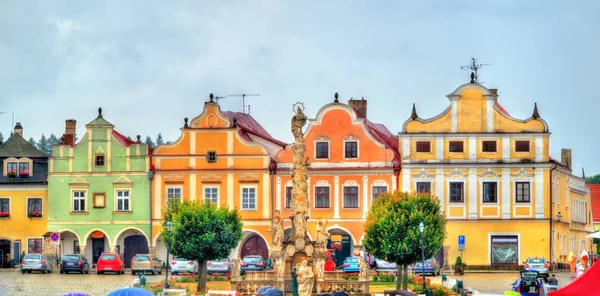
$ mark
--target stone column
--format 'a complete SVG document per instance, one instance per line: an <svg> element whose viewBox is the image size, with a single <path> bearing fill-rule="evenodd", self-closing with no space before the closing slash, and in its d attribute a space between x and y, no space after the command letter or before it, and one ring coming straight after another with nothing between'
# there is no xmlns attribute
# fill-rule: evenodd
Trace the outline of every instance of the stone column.
<svg viewBox="0 0 600 296"><path fill-rule="evenodd" d="M110 249L109 249L111 253L115 253L116 251L116 245L109 245Z"/></svg>

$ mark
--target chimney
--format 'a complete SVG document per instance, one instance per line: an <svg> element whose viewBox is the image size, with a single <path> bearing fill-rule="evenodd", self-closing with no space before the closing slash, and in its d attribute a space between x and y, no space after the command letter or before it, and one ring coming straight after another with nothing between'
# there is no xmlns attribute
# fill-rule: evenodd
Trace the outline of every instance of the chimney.
<svg viewBox="0 0 600 296"><path fill-rule="evenodd" d="M498 96L498 89L488 89L493 95Z"/></svg>
<svg viewBox="0 0 600 296"><path fill-rule="evenodd" d="M565 165L571 170L572 170L572 154L571 149L567 149L563 148L562 150L561 148L561 163Z"/></svg>
<svg viewBox="0 0 600 296"><path fill-rule="evenodd" d="M14 134L20 134L18 135L23 136L23 127L22 127L20 122L17 122L14 128Z"/></svg>
<svg viewBox="0 0 600 296"><path fill-rule="evenodd" d="M361 100L350 99L348 102L348 105L352 108L357 111L362 118L367 118L367 100L363 99L365 98L363 96Z"/></svg>
<svg viewBox="0 0 600 296"><path fill-rule="evenodd" d="M74 146L75 138L76 124L76 120L73 119L69 119L65 121L65 132L63 136L63 144L71 146Z"/></svg>

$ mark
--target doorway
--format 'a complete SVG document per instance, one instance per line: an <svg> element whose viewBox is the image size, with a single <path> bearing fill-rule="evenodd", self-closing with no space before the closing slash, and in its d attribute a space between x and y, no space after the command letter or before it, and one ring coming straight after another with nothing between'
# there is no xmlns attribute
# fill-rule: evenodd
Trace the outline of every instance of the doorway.
<svg viewBox="0 0 600 296"><path fill-rule="evenodd" d="M21 256L21 242L19 241L14 241L13 244L13 254L12 258L15 259L16 263L16 265L19 265L22 259Z"/></svg>
<svg viewBox="0 0 600 296"><path fill-rule="evenodd" d="M98 259L103 251L104 253L104 238L92 238L92 246L93 262L94 264L97 263Z"/></svg>
<svg viewBox="0 0 600 296"><path fill-rule="evenodd" d="M10 258L9 260L10 253L11 241L10 240L2 239L4 240L0 240L0 267L5 268L9 268L10 266Z"/></svg>
<svg viewBox="0 0 600 296"><path fill-rule="evenodd" d="M144 235L131 235L124 238L124 253L125 267L130 269L131 265L131 261L135 255L140 254L149 254L148 243Z"/></svg>
<svg viewBox="0 0 600 296"><path fill-rule="evenodd" d="M268 260L268 247L264 239L258 235L253 234L243 243L240 254L240 258L244 259L243 258L248 255L261 255L264 260Z"/></svg>

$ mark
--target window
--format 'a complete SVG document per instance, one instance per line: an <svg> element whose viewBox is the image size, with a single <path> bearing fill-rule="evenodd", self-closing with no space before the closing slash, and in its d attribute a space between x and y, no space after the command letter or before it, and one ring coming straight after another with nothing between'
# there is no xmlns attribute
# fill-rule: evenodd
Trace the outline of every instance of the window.
<svg viewBox="0 0 600 296"><path fill-rule="evenodd" d="M528 182L516 182L516 202L521 203L528 203L531 201L530 198L530 183Z"/></svg>
<svg viewBox="0 0 600 296"><path fill-rule="evenodd" d="M167 205L173 198L177 198L181 201L182 200L181 195L181 188L173 187L169 188L167 188Z"/></svg>
<svg viewBox="0 0 600 296"><path fill-rule="evenodd" d="M218 204L218 187L211 187L207 188L204 188L204 201L207 202L211 202L215 204Z"/></svg>
<svg viewBox="0 0 600 296"><path fill-rule="evenodd" d="M39 217L41 217L42 211L42 198L29 198L27 201L27 210L28 216Z"/></svg>
<svg viewBox="0 0 600 296"><path fill-rule="evenodd" d="M118 190L117 193L117 211L131 211L130 204L130 191L128 190Z"/></svg>
<svg viewBox="0 0 600 296"><path fill-rule="evenodd" d="M319 159L328 159L329 157L329 147L328 142L317 142L316 145L316 158Z"/></svg>
<svg viewBox="0 0 600 296"><path fill-rule="evenodd" d="M497 182L483 182L483 198L482 202L485 203L497 203Z"/></svg>
<svg viewBox="0 0 600 296"><path fill-rule="evenodd" d="M354 186L350 186L348 187L344 187L344 207L347 208L358 208L358 187Z"/></svg>
<svg viewBox="0 0 600 296"><path fill-rule="evenodd" d="M372 189L372 198L375 199L381 194L387 192L387 187L385 186L373 186Z"/></svg>
<svg viewBox="0 0 600 296"><path fill-rule="evenodd" d="M285 208L291 208L292 198L292 186L286 186L285 204Z"/></svg>
<svg viewBox="0 0 600 296"><path fill-rule="evenodd" d="M207 154L207 162L211 163L215 163L217 159L216 151L208 151Z"/></svg>
<svg viewBox="0 0 600 296"><path fill-rule="evenodd" d="M31 238L29 239L28 240L28 253L30 254L34 253L41 254L42 252L43 239L41 238Z"/></svg>
<svg viewBox="0 0 600 296"><path fill-rule="evenodd" d="M482 152L497 152L497 149L496 145L497 145L496 141L483 141L482 144Z"/></svg>
<svg viewBox="0 0 600 296"><path fill-rule="evenodd" d="M417 141L416 144L416 152L428 153L431 152L431 146L429 141Z"/></svg>
<svg viewBox="0 0 600 296"><path fill-rule="evenodd" d="M94 193L93 196L93 207L96 208L105 208L106 205L105 200L106 202L105 195L106 197L105 193Z"/></svg>
<svg viewBox="0 0 600 296"><path fill-rule="evenodd" d="M451 182L449 183L450 187L450 198L449 202L454 203L460 203L464 202L464 183L462 182Z"/></svg>
<svg viewBox="0 0 600 296"><path fill-rule="evenodd" d="M461 141L450 141L449 144L449 151L452 152L463 152L463 142Z"/></svg>
<svg viewBox="0 0 600 296"><path fill-rule="evenodd" d="M10 216L10 199L8 198L0 198L0 217L6 217Z"/></svg>
<svg viewBox="0 0 600 296"><path fill-rule="evenodd" d="M349 142L345 142L345 158L357 158L358 156L358 143L355 141L347 141Z"/></svg>
<svg viewBox="0 0 600 296"><path fill-rule="evenodd" d="M416 185L416 191L419 193L431 193L431 182L417 182Z"/></svg>
<svg viewBox="0 0 600 296"><path fill-rule="evenodd" d="M7 162L7 172L13 171L17 172L18 164L17 162Z"/></svg>
<svg viewBox="0 0 600 296"><path fill-rule="evenodd" d="M518 265L518 254L519 249L518 244L518 236L491 236L491 265Z"/></svg>
<svg viewBox="0 0 600 296"><path fill-rule="evenodd" d="M73 191L73 212L85 212L86 210L86 192L84 191Z"/></svg>
<svg viewBox="0 0 600 296"><path fill-rule="evenodd" d="M252 187L242 187L242 210L255 210L256 208L256 188Z"/></svg>
<svg viewBox="0 0 600 296"><path fill-rule="evenodd" d="M528 141L516 141L515 144L515 151L518 152L529 152L530 150L530 142Z"/></svg>
<svg viewBox="0 0 600 296"><path fill-rule="evenodd" d="M105 164L105 156L103 155L96 155L95 160L95 165L98 166L104 166Z"/></svg>
<svg viewBox="0 0 600 296"><path fill-rule="evenodd" d="M330 206L329 198L330 194L330 188L328 187L315 187L315 208L329 208Z"/></svg>
<svg viewBox="0 0 600 296"><path fill-rule="evenodd" d="M21 172L26 173L24 174L28 174L30 173L29 164L28 162L19 162L19 174L21 174Z"/></svg>

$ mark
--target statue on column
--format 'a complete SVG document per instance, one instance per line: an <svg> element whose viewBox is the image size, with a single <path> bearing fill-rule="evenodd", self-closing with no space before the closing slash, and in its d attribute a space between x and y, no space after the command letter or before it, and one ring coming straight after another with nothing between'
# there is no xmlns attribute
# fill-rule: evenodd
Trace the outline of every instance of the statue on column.
<svg viewBox="0 0 600 296"><path fill-rule="evenodd" d="M292 117L291 124L291 130L295 140L292 146L293 156L293 169L291 173L293 185L292 188L292 211L294 218L294 225L295 233L293 233L293 239L297 251L303 250L305 246L306 226L308 207L308 186L307 182L308 174L306 167L306 162L304 157L306 149L304 135L302 129L306 123L307 117L303 112L304 104L297 102L294 106L296 114Z"/></svg>
<svg viewBox="0 0 600 296"><path fill-rule="evenodd" d="M326 230L327 222L328 221L320 219L322 220L319 220L316 227L316 231L317 235L316 238L315 247L318 248L326 249L327 247L327 243L330 236L330 233Z"/></svg>

